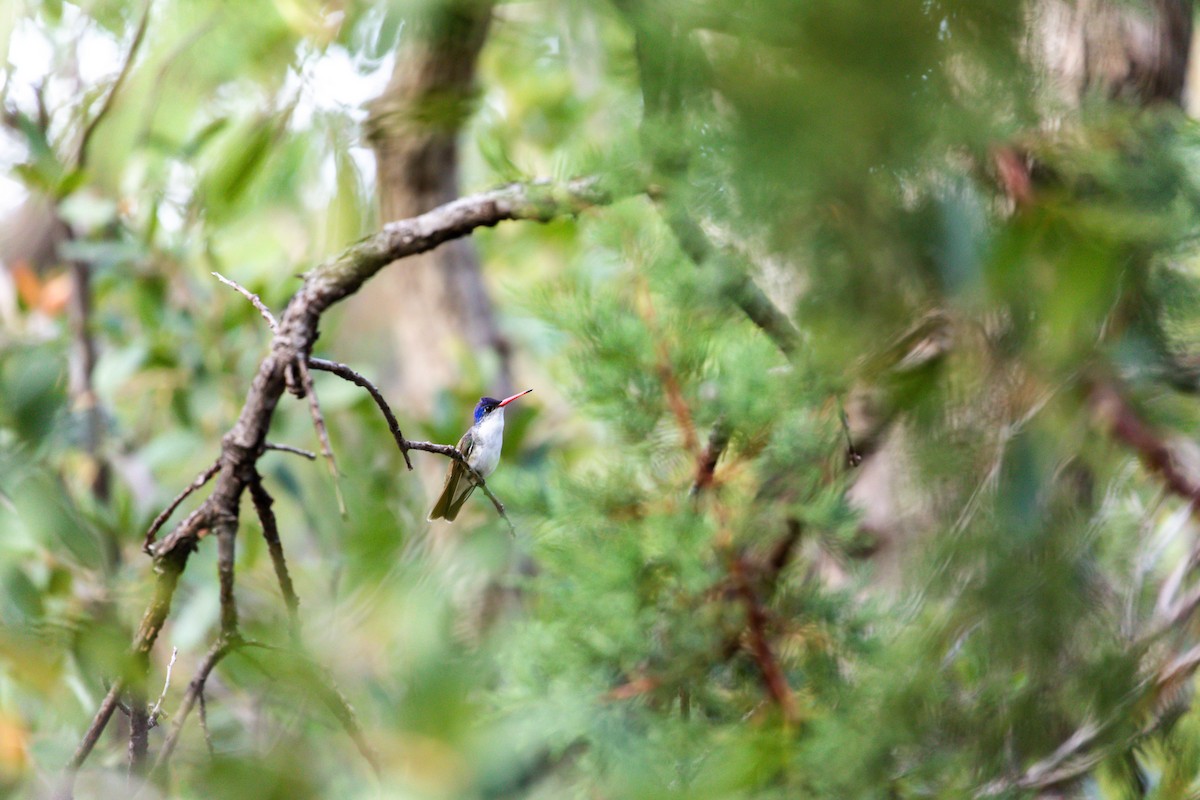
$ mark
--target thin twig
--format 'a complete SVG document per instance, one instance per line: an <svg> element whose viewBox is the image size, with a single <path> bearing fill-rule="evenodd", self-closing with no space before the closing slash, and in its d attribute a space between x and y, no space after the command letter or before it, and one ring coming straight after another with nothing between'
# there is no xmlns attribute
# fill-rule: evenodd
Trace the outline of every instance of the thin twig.
<svg viewBox="0 0 1200 800"><path fill-rule="evenodd" d="M198 693L198 718L210 759L215 758L215 751L207 719L207 709L204 689L202 687Z"/></svg>
<svg viewBox="0 0 1200 800"><path fill-rule="evenodd" d="M165 699L170 685L173 666L175 665L178 651L174 646L166 670L163 688L150 714L149 721L150 728L152 728L158 725L161 714L162 705Z"/></svg>
<svg viewBox="0 0 1200 800"><path fill-rule="evenodd" d="M315 461L318 455L313 452L302 448L289 445L269 442L263 444L263 450L270 450L290 453L301 456L311 461Z"/></svg>
<svg viewBox="0 0 1200 800"><path fill-rule="evenodd" d="M120 705L119 696L123 692L125 683L123 679L118 679L113 682L106 694L68 765L69 772L77 770L91 752L116 708Z"/></svg>
<svg viewBox="0 0 1200 800"><path fill-rule="evenodd" d="M210 273L221 282L243 295L256 308L266 321L273 333L278 332L278 323L273 314L257 294L253 293L240 284L226 277L215 271Z"/></svg>
<svg viewBox="0 0 1200 800"><path fill-rule="evenodd" d="M208 678L222 658L242 643L238 640L231 640L221 636L212 645L198 667L195 675L189 684L183 700L151 771L152 778L161 774L166 767L174 751L187 718L203 691Z"/></svg>
<svg viewBox="0 0 1200 800"><path fill-rule="evenodd" d="M397 420L389 405L386 401L377 387L365 377L345 364L320 358L310 357L308 363L313 368L335 374L365 389L376 403L386 420L391 434L400 450L409 470L414 469L408 453L409 446L402 434Z"/></svg>
<svg viewBox="0 0 1200 800"><path fill-rule="evenodd" d="M340 479L334 455L331 446L326 425L313 384L312 377L307 365L307 358L298 358L296 362L297 367L309 405L310 411L320 444L322 454L325 458L332 481L339 509L340 514L344 519L348 515L340 486Z"/></svg>
<svg viewBox="0 0 1200 800"><path fill-rule="evenodd" d="M256 475L248 486L254 505L262 526L263 533L289 617L289 626L293 641L298 637L299 627L299 600L294 588L287 565L278 531L276 518L272 509L273 499L262 484L260 476Z"/></svg>
<svg viewBox="0 0 1200 800"><path fill-rule="evenodd" d="M751 653L772 699L779 707L786 721L793 722L797 717L794 697L786 678L770 646L767 636L767 615L760 603L749 578L747 566L741 557L735 557L731 565L731 574L737 591L746 606L747 628Z"/></svg>
<svg viewBox="0 0 1200 800"><path fill-rule="evenodd" d="M176 587L188 555L188 551L175 551L159 557L157 561L157 578L154 595L142 618L131 649L135 658L144 657L153 645L169 611ZM66 798L72 797L75 775L94 748L119 703L119 697L126 687L126 680L120 676L110 688L76 750L64 770L56 796Z"/></svg>
<svg viewBox="0 0 1200 800"><path fill-rule="evenodd" d="M682 434L685 449L695 457L700 449L691 412L671 362L670 352L658 326L656 314L648 288L642 280L638 288L639 303L638 308L643 321L654 342L657 358L656 368L670 409Z"/></svg>
<svg viewBox="0 0 1200 800"><path fill-rule="evenodd" d="M406 440L407 447L412 450L416 450L438 454L451 458L463 465L473 483L482 490L492 503L498 513L508 525L511 532L515 533L515 528L506 513L504 505L500 501L488 487L484 479L468 462L467 458L454 447L421 441Z"/></svg>
<svg viewBox="0 0 1200 800"><path fill-rule="evenodd" d="M208 468L201 473L182 491L170 503L152 522L144 538L143 551L149 553L154 544L157 533L182 502L193 493L201 488L219 471L222 460L218 457Z"/></svg>
<svg viewBox="0 0 1200 800"><path fill-rule="evenodd" d="M110 111L118 94L130 71L145 37L152 5L151 0L147 0L129 49L118 73L100 108L87 124L82 132L75 159L76 166L81 169L86 165L89 143L97 127Z"/></svg>
<svg viewBox="0 0 1200 800"><path fill-rule="evenodd" d="M393 437L403 456L408 467L412 469L408 450L418 450L443 455L456 460L466 468L474 484L480 488L493 504L497 512L515 533L515 528L507 515L502 503L487 486L483 477L471 467L466 458L454 447L426 442L409 441L403 437L397 419L382 394L372 382L345 364L325 359L310 357L307 364L313 368L332 373L367 390L383 414ZM311 387L311 377L305 381L306 392Z"/></svg>

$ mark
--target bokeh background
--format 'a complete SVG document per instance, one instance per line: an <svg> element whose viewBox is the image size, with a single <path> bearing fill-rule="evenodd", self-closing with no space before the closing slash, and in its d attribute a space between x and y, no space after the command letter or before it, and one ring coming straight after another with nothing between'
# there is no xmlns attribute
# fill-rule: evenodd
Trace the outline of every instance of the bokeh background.
<svg viewBox="0 0 1200 800"><path fill-rule="evenodd" d="M515 534L478 495L454 525L425 522L448 462L421 452L410 474L373 402L356 386L316 374L347 512L324 465L275 451L260 460L301 604L301 667L259 523L246 501L237 542L237 601L245 636L279 648L237 647L214 670L168 769L154 775L128 752L130 703L163 701L148 743L151 763L220 624L215 543L203 539L189 564L151 658L145 698L127 696L76 779L76 796L267 797L1196 797L1200 789L1200 720L1191 707L1198 645L1200 310L1200 141L1188 77L1193 8L1186 0L659 0L342 0L6 0L0 11L0 793L50 797L109 685L129 668L128 647L155 580L141 541L154 515L215 459L271 338L256 309L211 274L236 280L280 313L306 272L384 224L506 182L594 176L613 203L546 223L510 222L391 266L323 318L316 354L350 364L381 386L408 437L455 444L478 397L536 389L508 410L503 462L489 484L507 506ZM286 397L273 418L271 441L318 450L307 404ZM380 765L376 773L320 697L329 684L345 694Z"/></svg>

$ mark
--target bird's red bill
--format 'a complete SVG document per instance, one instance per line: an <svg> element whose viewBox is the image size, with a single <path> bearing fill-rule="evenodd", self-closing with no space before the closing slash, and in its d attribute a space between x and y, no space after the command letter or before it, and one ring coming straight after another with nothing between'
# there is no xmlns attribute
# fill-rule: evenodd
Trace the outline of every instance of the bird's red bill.
<svg viewBox="0 0 1200 800"><path fill-rule="evenodd" d="M515 400L533 391L531 388L508 397L499 402L498 407L503 407Z"/></svg>

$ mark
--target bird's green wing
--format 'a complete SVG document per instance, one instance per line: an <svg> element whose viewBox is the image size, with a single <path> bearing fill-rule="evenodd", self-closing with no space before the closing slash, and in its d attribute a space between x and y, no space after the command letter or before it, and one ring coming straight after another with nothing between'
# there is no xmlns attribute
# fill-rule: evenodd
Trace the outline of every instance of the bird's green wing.
<svg viewBox="0 0 1200 800"><path fill-rule="evenodd" d="M463 505L474 489L475 485L463 464L455 460L450 464L442 492L428 517L430 521L441 518L447 521L454 521ZM457 449L469 460L474 443L469 431L459 441Z"/></svg>

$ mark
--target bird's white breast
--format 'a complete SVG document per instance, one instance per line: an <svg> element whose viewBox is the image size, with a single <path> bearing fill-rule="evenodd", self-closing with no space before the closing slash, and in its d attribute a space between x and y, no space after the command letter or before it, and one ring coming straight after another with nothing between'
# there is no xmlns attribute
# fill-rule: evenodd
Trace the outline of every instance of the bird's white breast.
<svg viewBox="0 0 1200 800"><path fill-rule="evenodd" d="M468 460L472 468L485 477L491 474L496 468L500 459L502 447L504 420L504 408L499 408L484 418L476 429L476 438L471 455Z"/></svg>

